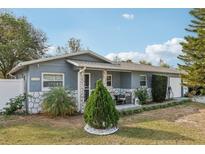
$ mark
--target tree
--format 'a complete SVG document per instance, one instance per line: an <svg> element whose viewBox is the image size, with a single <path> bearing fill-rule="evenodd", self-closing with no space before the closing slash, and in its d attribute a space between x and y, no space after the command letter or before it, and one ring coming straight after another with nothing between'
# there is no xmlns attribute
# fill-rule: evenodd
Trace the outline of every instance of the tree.
<svg viewBox="0 0 205 154"><path fill-rule="evenodd" d="M170 68L170 65L165 63L159 65L162 66L160 67Z"/></svg>
<svg viewBox="0 0 205 154"><path fill-rule="evenodd" d="M159 63L160 67L170 68L170 65L166 63L165 62L164 60L160 59L160 65Z"/></svg>
<svg viewBox="0 0 205 154"><path fill-rule="evenodd" d="M67 46L66 47L58 46L56 49L56 54L54 55L61 55L69 53L69 50Z"/></svg>
<svg viewBox="0 0 205 154"><path fill-rule="evenodd" d="M96 87L94 91L93 90L87 101L84 113L84 119L86 123L90 126L94 128L100 129L104 129L114 127L116 127L119 119L119 114L115 107L115 104L110 94L104 85L103 86L102 80L98 80L96 84Z"/></svg>
<svg viewBox="0 0 205 154"><path fill-rule="evenodd" d="M26 19L25 17L21 17L17 18L13 14L9 13L0 13L0 71L4 78L8 78L7 73L18 63L24 61L35 59L37 59L42 56L45 52L47 47L46 42L47 40L45 34L39 30L34 28Z"/></svg>
<svg viewBox="0 0 205 154"><path fill-rule="evenodd" d="M80 39L77 39L73 37L69 39L68 42L69 48L71 53L75 52L79 52L81 49L81 43Z"/></svg>
<svg viewBox="0 0 205 154"><path fill-rule="evenodd" d="M182 60L183 64L178 64L180 69L184 71L185 73L181 75L183 82L184 85L192 87L201 86L205 87L205 9L193 9L190 11L190 15L192 15L194 19L192 21L191 19L191 24L185 30L193 34L194 35L189 35L184 37L185 41L181 42L182 48L182 54L177 57L181 60Z"/></svg>
<svg viewBox="0 0 205 154"><path fill-rule="evenodd" d="M152 63L150 62L145 61L147 60L141 60L140 59L139 64L149 65L152 65Z"/></svg>
<svg viewBox="0 0 205 154"><path fill-rule="evenodd" d="M58 46L55 51L55 54L53 55L54 54L50 55L47 55L48 57L53 56L67 54L67 53L71 53L80 52L78 51L82 50L82 44L79 42L81 42L80 39L77 39L73 37L71 38L70 38L65 46Z"/></svg>

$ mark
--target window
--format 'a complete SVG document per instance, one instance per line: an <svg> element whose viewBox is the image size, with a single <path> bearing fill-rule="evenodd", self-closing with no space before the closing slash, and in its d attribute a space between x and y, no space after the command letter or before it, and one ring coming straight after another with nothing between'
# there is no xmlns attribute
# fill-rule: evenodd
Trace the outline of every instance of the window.
<svg viewBox="0 0 205 154"><path fill-rule="evenodd" d="M107 76L107 86L110 87L112 86L112 76L113 75L109 74Z"/></svg>
<svg viewBox="0 0 205 154"><path fill-rule="evenodd" d="M62 73L42 73L42 91L46 91L53 87L65 86L64 85L64 74Z"/></svg>
<svg viewBox="0 0 205 154"><path fill-rule="evenodd" d="M147 79L146 75L140 75L140 86L143 87L147 86Z"/></svg>

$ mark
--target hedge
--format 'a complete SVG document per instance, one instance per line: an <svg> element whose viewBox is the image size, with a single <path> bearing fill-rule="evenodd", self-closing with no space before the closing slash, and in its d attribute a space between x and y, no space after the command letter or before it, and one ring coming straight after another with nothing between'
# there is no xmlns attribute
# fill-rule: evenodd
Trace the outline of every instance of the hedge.
<svg viewBox="0 0 205 154"><path fill-rule="evenodd" d="M151 84L152 90L152 98L154 102L163 102L165 100L167 91L167 77L165 76L156 75L152 75L152 86Z"/></svg>
<svg viewBox="0 0 205 154"><path fill-rule="evenodd" d="M120 116L132 115L133 114L140 113L146 111L158 109L163 108L171 107L173 106L185 104L186 103L191 101L188 99L186 100L184 100L176 102L172 102L164 104L158 104L150 106L146 105L148 106L143 106L140 108L135 109L125 110L119 112L120 114Z"/></svg>

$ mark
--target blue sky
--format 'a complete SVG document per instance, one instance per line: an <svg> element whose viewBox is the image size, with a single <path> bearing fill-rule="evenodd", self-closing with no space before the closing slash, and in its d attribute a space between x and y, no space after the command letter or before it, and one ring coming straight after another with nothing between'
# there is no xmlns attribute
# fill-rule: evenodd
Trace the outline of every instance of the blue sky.
<svg viewBox="0 0 205 154"><path fill-rule="evenodd" d="M180 50L179 43L186 34L188 33L184 30L190 22L191 18L189 14L190 9L10 9L16 16L26 16L28 19L35 27L40 29L46 33L48 38L48 43L53 47L65 45L69 38L74 37L81 39L84 48L88 48L102 55L112 58L116 55L123 59L127 57L136 61L143 59L150 61L155 64L159 61L159 57L175 67L177 62L176 56L181 52L176 50Z"/></svg>

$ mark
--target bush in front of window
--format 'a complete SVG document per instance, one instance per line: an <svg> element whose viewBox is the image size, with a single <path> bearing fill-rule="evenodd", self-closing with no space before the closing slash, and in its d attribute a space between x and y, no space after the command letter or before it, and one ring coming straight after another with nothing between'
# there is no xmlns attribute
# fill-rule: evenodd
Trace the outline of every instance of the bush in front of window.
<svg viewBox="0 0 205 154"><path fill-rule="evenodd" d="M45 93L43 97L44 99L42 105L43 111L48 114L55 117L58 116L62 116L71 115L75 113L76 109L76 107L72 97L69 91L70 90L67 90L62 87L56 87L54 88L53 88L49 91Z"/></svg>
<svg viewBox="0 0 205 154"><path fill-rule="evenodd" d="M135 93L135 97L138 97L140 105L141 104L142 105L147 103L147 99L149 98L148 93L146 88L140 88L136 90Z"/></svg>
<svg viewBox="0 0 205 154"><path fill-rule="evenodd" d="M110 94L106 88L104 86L102 82L102 80L98 80L96 84L96 86L95 90L93 90L86 103L86 106L84 112L84 119L87 124L92 127L98 129L104 129L109 128L116 127L119 119L119 114L115 107L115 104Z"/></svg>
<svg viewBox="0 0 205 154"><path fill-rule="evenodd" d="M152 75L152 98L154 102L161 102L165 100L167 91L167 77L165 76L156 75Z"/></svg>

